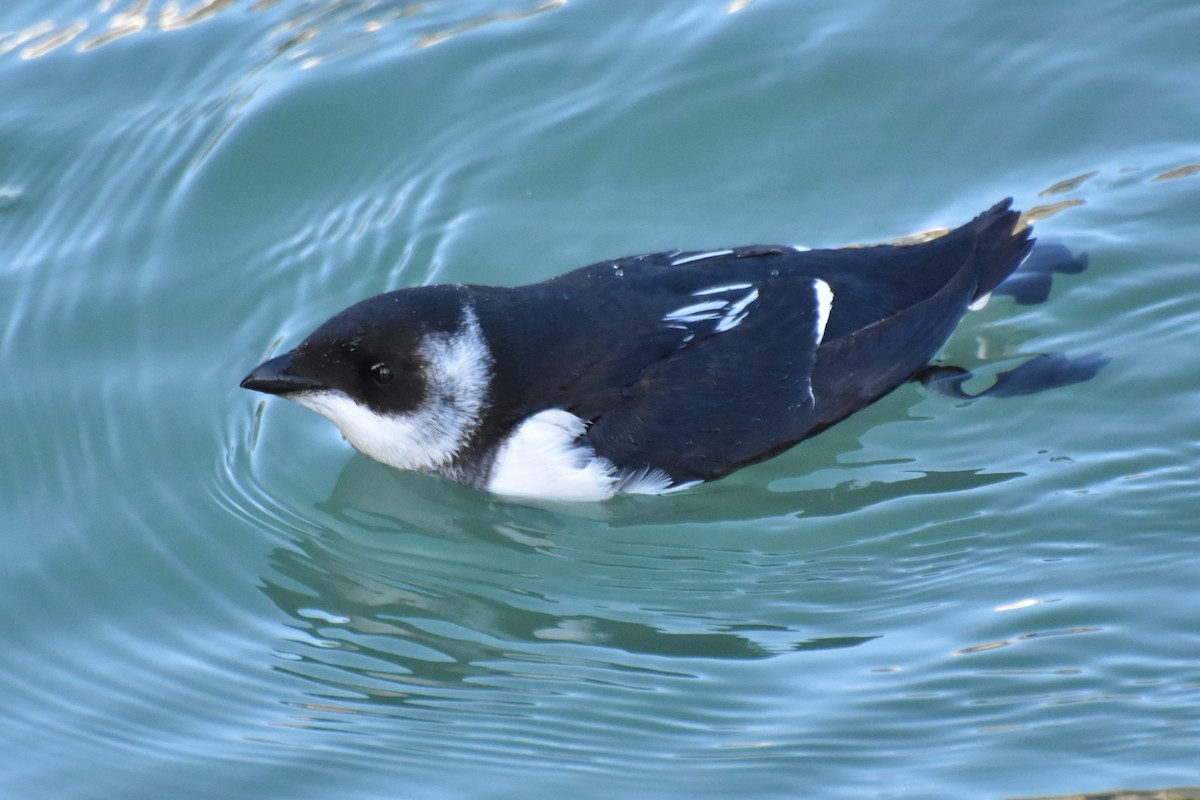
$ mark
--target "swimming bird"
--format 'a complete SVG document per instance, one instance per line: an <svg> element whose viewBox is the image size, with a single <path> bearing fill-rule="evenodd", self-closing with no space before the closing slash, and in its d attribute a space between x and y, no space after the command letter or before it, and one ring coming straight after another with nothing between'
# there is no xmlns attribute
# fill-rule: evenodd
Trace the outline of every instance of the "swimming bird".
<svg viewBox="0 0 1200 800"><path fill-rule="evenodd" d="M501 495L567 501L599 501L620 493L662 493L709 481L782 452L874 402L925 369L972 305L980 305L1023 262L1035 241L1007 199L942 237L924 243L810 250L770 245L653 253L599 262L539 283L512 288L474 285L435 285L403 289L368 298L330 318L293 349L258 365L240 386L286 398L329 418L355 449L399 470L421 470ZM961 395L961 378L949 386Z"/></svg>

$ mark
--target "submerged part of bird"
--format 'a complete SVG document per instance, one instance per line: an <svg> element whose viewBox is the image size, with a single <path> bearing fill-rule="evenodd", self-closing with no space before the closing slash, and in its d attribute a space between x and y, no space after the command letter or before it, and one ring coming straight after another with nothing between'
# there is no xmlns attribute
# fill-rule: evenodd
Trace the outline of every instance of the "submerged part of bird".
<svg viewBox="0 0 1200 800"><path fill-rule="evenodd" d="M332 317L292 350L259 365L241 382L243 387L285 397L328 417L357 450L396 469L431 471L463 484L506 495L561 500L601 500L618 493L663 493L713 479L780 453L873 402L916 375L933 387L959 397L968 373L925 370L970 307L986 301L1028 256L1034 241L1007 199L961 227L923 243L809 251L785 246L755 246L692 252L670 251L600 262L541 283L513 288L449 285L410 288L369 298ZM998 384L998 394L1016 394L1088 379L1104 364L1094 356L1092 361L1046 361Z"/></svg>

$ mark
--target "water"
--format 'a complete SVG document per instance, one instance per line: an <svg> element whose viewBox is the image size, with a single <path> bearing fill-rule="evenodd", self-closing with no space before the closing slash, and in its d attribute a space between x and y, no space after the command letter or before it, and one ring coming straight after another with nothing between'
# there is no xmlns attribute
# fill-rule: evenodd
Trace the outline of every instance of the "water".
<svg viewBox="0 0 1200 800"><path fill-rule="evenodd" d="M1184 1L1002 4L718 2L196 2L10 2L0 9L0 591L0 797L26 798L1007 797L1200 784L1200 626L1197 622L1198 273L1200 7ZM1002 298L967 319L945 350L947 361L994 370L1036 352L1103 352L1114 359L1095 381L1030 397L958 404L910 386L782 457L681 495L562 509L510 503L424 476L398 474L352 453L323 419L236 388L246 369L352 301L389 288L441 281L521 283L629 252L783 241L818 246L873 241L960 222L1010 193L1021 207L1046 206L1038 230L1092 256L1088 272L1059 280L1049 304L1021 308Z"/></svg>

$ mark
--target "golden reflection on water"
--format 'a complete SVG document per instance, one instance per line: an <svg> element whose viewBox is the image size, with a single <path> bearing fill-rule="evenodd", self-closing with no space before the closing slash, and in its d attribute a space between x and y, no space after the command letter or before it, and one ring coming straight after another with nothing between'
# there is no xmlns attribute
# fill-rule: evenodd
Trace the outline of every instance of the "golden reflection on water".
<svg viewBox="0 0 1200 800"><path fill-rule="evenodd" d="M1200 800L1200 787L1176 787L1172 788L1147 790L1127 789L1120 789L1065 796L1027 798L1023 800Z"/></svg>
<svg viewBox="0 0 1200 800"><path fill-rule="evenodd" d="M1159 182L1172 180L1193 175L1200 173L1200 164L1190 164L1172 169L1158 175L1152 181Z"/></svg>
<svg viewBox="0 0 1200 800"><path fill-rule="evenodd" d="M1059 181L1053 184L1039 193L1039 197L1062 193L1076 189L1083 183L1099 174L1099 170L1094 170L1070 178Z"/></svg>
<svg viewBox="0 0 1200 800"><path fill-rule="evenodd" d="M1076 197L1030 206L1022 211L1017 224L1017 229L1021 230L1036 223L1050 218L1068 209L1086 205L1086 200ZM1088 181L1101 174L1099 170L1092 170L1053 183L1038 193L1037 198L1048 197L1074 191ZM929 241L949 233L951 229L942 227L923 230L912 234L885 240L881 244L902 245L918 244ZM1150 178L1150 183L1158 183L1175 180L1200 174L1200 164L1194 163L1171 168ZM1133 173L1144 171L1137 168L1124 168L1120 173ZM867 244L852 244L847 246L854 247L871 246Z"/></svg>
<svg viewBox="0 0 1200 800"><path fill-rule="evenodd" d="M103 0L98 7L99 20L77 19L63 24L46 18L17 31L0 32L0 57L16 50L20 58L28 60L44 56L76 41L88 30L100 32L77 42L76 51L82 53L144 31L170 32L186 28L211 19L221 12L238 6L237 0L201 0L185 6L175 0L169 0L155 10L151 8L152 0L136 0L118 9L116 0ZM413 3L391 10L375 12L376 0L331 0L315 8L298 2L294 15L275 31L280 35L292 32L275 52L283 52L311 40L325 30L360 15L368 16L357 28L357 33L364 36L379 33L395 20L415 16L427 10L429 4ZM490 23L525 19L565 5L568 0L545 0L528 8L494 13L472 18L432 32L414 34L412 48L423 48L441 43ZM289 0L257 0L247 9L252 13L262 12ZM307 69L323 59L308 56L300 64Z"/></svg>
<svg viewBox="0 0 1200 800"><path fill-rule="evenodd" d="M1022 214L1018 224L1019 229L1027 227L1035 222L1047 219L1069 208L1080 206L1085 204L1084 200L1076 198L1053 203L1037 205L1025 210Z"/></svg>
<svg viewBox="0 0 1200 800"><path fill-rule="evenodd" d="M548 0L539 5L523 11L498 13L477 18L438 32L420 37L413 46L419 48L441 43L449 39L492 22L517 20L529 17L565 5L568 0Z"/></svg>
<svg viewBox="0 0 1200 800"><path fill-rule="evenodd" d="M1102 628L1087 626L1079 626L1069 628L1025 633L1011 638L969 646L953 652L952 656L961 656L975 654L997 649L1015 644L1019 642L1056 636L1071 635L1100 632Z"/></svg>

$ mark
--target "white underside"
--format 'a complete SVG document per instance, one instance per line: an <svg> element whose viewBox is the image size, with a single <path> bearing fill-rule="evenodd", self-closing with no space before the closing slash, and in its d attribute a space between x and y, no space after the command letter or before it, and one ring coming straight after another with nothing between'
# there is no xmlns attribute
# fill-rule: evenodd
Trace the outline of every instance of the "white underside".
<svg viewBox="0 0 1200 800"><path fill-rule="evenodd" d="M595 501L607 499L618 493L643 494L659 494L671 487L671 478L660 470L650 467L623 473L608 459L598 456L592 448L580 442L587 426L584 420L562 409L550 409L531 416L520 424L499 448L486 487L489 491L503 495L561 501Z"/></svg>
<svg viewBox="0 0 1200 800"><path fill-rule="evenodd" d="M987 305L991 297L992 292L989 292L981 295L968 305L968 309L972 311L978 311L984 309Z"/></svg>

